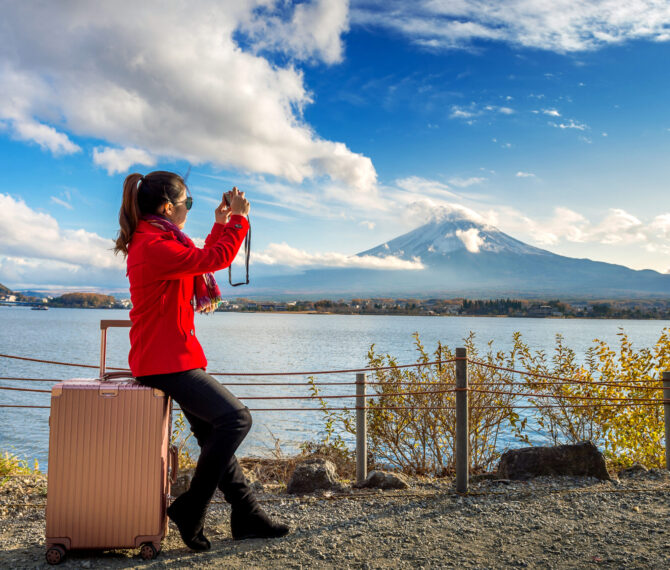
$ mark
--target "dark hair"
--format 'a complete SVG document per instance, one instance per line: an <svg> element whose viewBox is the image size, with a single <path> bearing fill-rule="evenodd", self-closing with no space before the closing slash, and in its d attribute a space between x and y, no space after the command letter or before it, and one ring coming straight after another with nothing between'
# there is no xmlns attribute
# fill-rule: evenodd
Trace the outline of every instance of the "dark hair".
<svg viewBox="0 0 670 570"><path fill-rule="evenodd" d="M138 224L143 215L158 213L159 208L166 202L175 202L179 200L183 191L188 189L182 176L166 171L155 171L143 176L135 172L127 176L123 185L123 199L119 214L119 220L120 228L114 249L115 253L123 252L124 258L128 252L127 247Z"/></svg>

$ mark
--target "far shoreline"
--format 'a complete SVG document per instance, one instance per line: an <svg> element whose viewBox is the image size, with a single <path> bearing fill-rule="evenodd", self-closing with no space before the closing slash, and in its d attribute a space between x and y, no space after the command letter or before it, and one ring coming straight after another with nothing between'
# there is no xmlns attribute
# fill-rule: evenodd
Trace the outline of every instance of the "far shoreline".
<svg viewBox="0 0 670 570"><path fill-rule="evenodd" d="M636 317L617 316L607 317L589 317L568 315L558 316L535 316L513 315L479 314L428 314L394 313L387 312L351 313L324 311L295 310L289 311L276 311L270 310L266 311L238 310L219 310L214 313L258 314L283 316L288 315L316 315L339 316L369 316L402 317L449 318L509 318L529 320L562 320L603 321L621 320L632 321L649 321L670 322L670 318ZM114 310L130 312L130 309L119 307L48 307L49 310L67 309L102 310ZM32 306L22 305L12 305L0 303L0 308L32 309Z"/></svg>

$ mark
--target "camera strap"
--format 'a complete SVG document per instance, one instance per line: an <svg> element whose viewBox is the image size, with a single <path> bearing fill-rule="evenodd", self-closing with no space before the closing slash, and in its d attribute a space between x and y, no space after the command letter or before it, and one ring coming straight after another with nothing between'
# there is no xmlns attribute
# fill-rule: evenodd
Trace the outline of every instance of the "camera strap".
<svg viewBox="0 0 670 570"><path fill-rule="evenodd" d="M232 282L232 263L228 268L229 278L229 282L231 286L236 287L242 285L249 284L249 268L250 252L251 230L250 218L248 216L249 226L245 239L244 247L245 255L246 281L235 283Z"/></svg>

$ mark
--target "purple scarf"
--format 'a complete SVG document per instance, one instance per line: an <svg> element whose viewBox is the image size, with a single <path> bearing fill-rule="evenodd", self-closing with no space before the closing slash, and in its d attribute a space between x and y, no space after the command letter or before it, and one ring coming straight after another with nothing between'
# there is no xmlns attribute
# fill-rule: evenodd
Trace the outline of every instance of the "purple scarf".
<svg viewBox="0 0 670 570"><path fill-rule="evenodd" d="M200 313L206 313L213 312L222 302L221 294L218 286L212 273L205 273L194 277L194 296L192 303L196 311ZM174 224L165 218L155 215L146 215L141 218L154 226L165 231L171 232L179 242L188 247L192 248L196 247L192 240Z"/></svg>

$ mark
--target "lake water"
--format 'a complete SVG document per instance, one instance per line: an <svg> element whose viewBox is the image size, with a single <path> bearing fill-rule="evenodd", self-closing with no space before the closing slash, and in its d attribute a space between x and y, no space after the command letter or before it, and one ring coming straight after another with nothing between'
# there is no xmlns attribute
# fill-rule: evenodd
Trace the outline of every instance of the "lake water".
<svg viewBox="0 0 670 570"><path fill-rule="evenodd" d="M412 333L417 332L430 353L439 341L452 347L461 346L469 331L475 331L480 346L493 339L495 349L509 350L513 332L520 331L531 348L552 351L556 334L563 334L566 344L582 355L596 337L616 346L620 327L628 334L636 347L652 346L670 321L487 318L481 317L439 317L278 314L268 313L217 313L196 318L196 332L208 358L210 371L237 372L304 371L366 367L366 353L373 342L377 351L395 355L399 364L416 361ZM118 310L51 309L47 311L32 311L26 308L0 307L0 353L87 364L98 364L100 340L99 320L104 319L128 319L128 311ZM273 448L273 436L279 439L283 452L295 451L300 443L317 438L323 424L321 412L297 412L271 411L254 413L254 426L239 451L240 455L265 455ZM49 409L22 409L0 408L0 451L8 450L31 460L37 458L42 469L47 469ZM0 376L58 379L95 377L95 371L0 358ZM108 366L127 367L128 329L111 329L108 336ZM308 395L308 389L301 387L236 386L230 388L237 396ZM49 405L49 394L0 390L0 403ZM249 408L315 407L316 401L248 401ZM306 382L306 376L284 378L225 378L223 382ZM49 389L54 382L12 382L0 380L0 385ZM319 380L353 382L355 374L320 375ZM324 394L354 394L353 386L334 386L323 389ZM352 406L354 400L335 400L337 405Z"/></svg>

